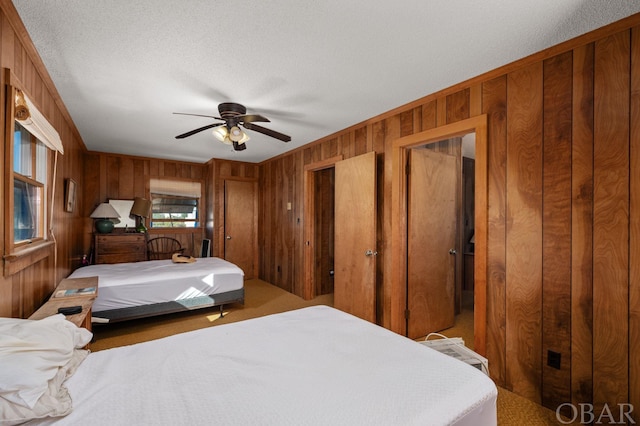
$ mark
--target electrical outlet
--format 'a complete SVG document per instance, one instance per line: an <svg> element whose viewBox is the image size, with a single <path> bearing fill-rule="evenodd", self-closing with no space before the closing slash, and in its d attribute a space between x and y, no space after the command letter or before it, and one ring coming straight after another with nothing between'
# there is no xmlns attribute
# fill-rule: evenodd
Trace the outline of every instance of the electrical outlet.
<svg viewBox="0 0 640 426"><path fill-rule="evenodd" d="M547 359L547 365L553 368L557 369L561 369L561 354L557 352L551 351L553 350L548 350Z"/></svg>

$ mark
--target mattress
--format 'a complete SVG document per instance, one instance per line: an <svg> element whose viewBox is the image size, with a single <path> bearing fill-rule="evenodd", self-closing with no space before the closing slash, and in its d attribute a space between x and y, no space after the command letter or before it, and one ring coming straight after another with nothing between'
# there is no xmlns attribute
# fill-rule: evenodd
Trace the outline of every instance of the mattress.
<svg viewBox="0 0 640 426"><path fill-rule="evenodd" d="M76 278L94 276L99 276L98 295L92 307L94 317L98 312L168 302L177 302L200 298L204 296L224 293L244 289L244 273L238 266L219 257L198 258L194 263L175 263L170 260L158 260L127 263L91 265L77 269L68 278Z"/></svg>
<svg viewBox="0 0 640 426"><path fill-rule="evenodd" d="M184 333L153 341L91 353L66 384L73 401L73 412L55 424L127 425L136 424L172 425L178 424L199 425L219 424L240 425L495 425L497 388L489 377L467 364L383 328L327 306L315 306L283 313Z"/></svg>

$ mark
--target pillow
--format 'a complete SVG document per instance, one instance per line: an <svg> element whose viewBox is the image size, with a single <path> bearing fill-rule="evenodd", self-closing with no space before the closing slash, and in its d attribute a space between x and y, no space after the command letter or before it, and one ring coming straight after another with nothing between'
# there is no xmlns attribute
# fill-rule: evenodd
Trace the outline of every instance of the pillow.
<svg viewBox="0 0 640 426"><path fill-rule="evenodd" d="M88 351L76 349L70 361L64 366L59 369L54 378L49 381L47 389L37 402L32 409L22 405L13 403L5 399L0 397L0 425L5 426L16 425L34 419L38 419L46 417L57 417L66 415L70 413L72 409L72 400L63 382L74 373L79 365L88 356Z"/></svg>
<svg viewBox="0 0 640 426"><path fill-rule="evenodd" d="M92 333L83 328L79 328L65 319L64 315L58 314L41 320L28 320L12 318L0 318L0 387L0 396L9 402L33 409L37 401L48 389L49 381L55 377L60 368L68 364L74 353L74 349L83 347L92 339Z"/></svg>

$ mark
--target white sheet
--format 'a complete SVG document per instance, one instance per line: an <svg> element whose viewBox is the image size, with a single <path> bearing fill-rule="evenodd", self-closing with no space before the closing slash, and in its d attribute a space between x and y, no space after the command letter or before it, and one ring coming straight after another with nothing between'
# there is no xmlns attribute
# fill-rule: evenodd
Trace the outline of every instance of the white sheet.
<svg viewBox="0 0 640 426"><path fill-rule="evenodd" d="M128 263L91 265L77 269L68 278L75 278L95 276L99 277L98 295L92 307L94 315L100 311L172 301L207 295L217 294L242 288L244 284L244 272L234 264L219 258L199 258L193 263L174 263L170 260L158 260Z"/></svg>
<svg viewBox="0 0 640 426"><path fill-rule="evenodd" d="M497 389L491 379L473 367L385 329L326 306L317 306L250 320L207 328L154 341L92 353L67 383L74 405L74 411L61 421L60 425L80 424L103 425L335 425L495 425Z"/></svg>

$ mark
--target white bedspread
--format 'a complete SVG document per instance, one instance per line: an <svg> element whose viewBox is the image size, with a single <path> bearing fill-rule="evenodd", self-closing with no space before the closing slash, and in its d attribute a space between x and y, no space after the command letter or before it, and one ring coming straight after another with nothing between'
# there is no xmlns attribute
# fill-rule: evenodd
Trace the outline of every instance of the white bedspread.
<svg viewBox="0 0 640 426"><path fill-rule="evenodd" d="M75 406L73 412L60 421L60 425L212 425L421 425L461 424L468 425L495 425L497 388L491 380L475 368L387 330L327 306L317 306L270 316L208 328L135 345L91 353L67 384Z"/></svg>
<svg viewBox="0 0 640 426"><path fill-rule="evenodd" d="M244 284L244 273L238 266L223 259L213 257L199 258L193 263L174 263L170 260L160 260L126 263L92 265L75 270L68 278L99 276L98 296L93 305L93 314L106 310L145 305L170 301L177 301L194 297L216 294L241 289Z"/></svg>

